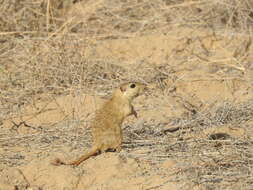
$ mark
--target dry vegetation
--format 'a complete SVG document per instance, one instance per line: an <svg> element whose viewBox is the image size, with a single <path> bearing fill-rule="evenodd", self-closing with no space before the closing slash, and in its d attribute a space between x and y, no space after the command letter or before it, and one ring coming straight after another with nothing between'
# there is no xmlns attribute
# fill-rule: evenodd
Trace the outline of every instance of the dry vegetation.
<svg viewBox="0 0 253 190"><path fill-rule="evenodd" d="M4 154L0 154L0 162L7 167L14 167L26 164L23 154L13 151L13 147L27 147L38 152L43 152L42 158L48 156L50 152L57 151L62 144L79 150L88 145L90 140L84 140L88 135L88 131L83 132L82 125L87 121L79 120L65 120L55 123L51 126L31 126L27 123L13 123L12 128L7 128L2 124L6 121L13 121L24 114L25 107L37 101L45 101L69 94L83 93L107 95L113 87L126 80L135 80L144 82L154 87L146 94L147 98L157 98L165 100L170 96L179 97L179 101L186 107L186 113L176 117L167 116L167 123L151 120L135 124L131 127L125 126L124 131L126 137L124 147L132 157L146 160L155 164L170 158L181 162L180 170L169 180L184 185L182 189L192 189L192 184L202 185L203 189L253 189L253 142L247 133L248 129L252 128L253 108L252 97L241 103L237 103L233 101L221 102L211 102L209 107L199 107L182 95L174 92L180 82L192 80L177 74L185 70L192 72L203 65L212 71L207 77L193 80L210 81L239 81L248 89L252 87L253 55L250 51L253 21L253 2L249 0L130 0L99 0L95 2L87 0L38 0L34 1L26 0L0 0L0 102L0 119L2 123L0 130L0 145L5 149ZM209 30L207 35L192 34L178 38L182 43L174 47L170 54L165 57L160 64L155 64L147 58L139 57L130 61L109 56L100 58L95 50L107 41L131 39L148 35L170 35L173 28L181 30L188 29L194 31ZM203 131L214 126L240 127L247 132L242 138L237 138L226 133L219 133L210 135L206 138L197 135ZM205 44L205 39L211 36L214 43L227 39L221 46L228 52L229 59L224 59L219 52L209 48ZM33 134L21 135L15 131L20 127L32 128ZM139 155L134 153L134 149L143 149L144 153ZM154 102L144 109L150 109L157 106ZM173 126L173 130L165 130L164 125ZM165 184L161 184L152 189L158 189ZM193 139L188 134L196 135Z"/></svg>

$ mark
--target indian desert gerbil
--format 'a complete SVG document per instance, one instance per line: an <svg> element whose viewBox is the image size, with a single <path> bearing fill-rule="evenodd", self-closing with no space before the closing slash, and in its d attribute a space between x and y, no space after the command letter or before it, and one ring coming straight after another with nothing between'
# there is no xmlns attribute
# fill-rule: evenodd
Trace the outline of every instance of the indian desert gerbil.
<svg viewBox="0 0 253 190"><path fill-rule="evenodd" d="M122 139L122 131L121 126L125 118L130 115L138 116L132 105L132 100L143 92L146 86L146 85L141 83L135 82L129 82L131 83L126 83L118 87L114 92L110 100L109 100L95 113L95 117L91 126L91 128L93 139L93 144L91 149L85 154L78 159L74 161L70 162L64 162L59 159L54 160L52 163L54 165L73 165L77 166L84 161L92 156L99 154L108 150L111 150L119 152L121 149Z"/></svg>

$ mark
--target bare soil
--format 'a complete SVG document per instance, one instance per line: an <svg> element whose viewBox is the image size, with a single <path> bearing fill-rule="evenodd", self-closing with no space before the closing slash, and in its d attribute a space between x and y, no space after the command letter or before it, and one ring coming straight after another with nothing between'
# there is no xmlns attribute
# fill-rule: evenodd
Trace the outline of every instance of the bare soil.
<svg viewBox="0 0 253 190"><path fill-rule="evenodd" d="M227 1L163 0L146 1L112 0L91 1L87 0L42 0L32 1L0 0L0 50L0 190L110 190L126 189L161 190L191 189L198 190L235 189L251 190L253 186L253 69L252 20L253 5L250 1L238 0ZM124 138L123 148L120 153L109 152L89 159L78 167L64 166L57 167L49 164L54 158L59 157L65 160L72 160L85 152L91 146L90 122L93 118L95 110L109 97L114 87L126 81L139 81L147 84L150 89L134 101L135 108L138 113L138 118L130 117L122 125Z"/></svg>

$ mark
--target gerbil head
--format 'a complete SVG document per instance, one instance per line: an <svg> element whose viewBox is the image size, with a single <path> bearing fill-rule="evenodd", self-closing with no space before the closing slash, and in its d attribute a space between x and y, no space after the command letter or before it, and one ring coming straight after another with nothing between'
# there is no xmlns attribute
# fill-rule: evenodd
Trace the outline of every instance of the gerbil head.
<svg viewBox="0 0 253 190"><path fill-rule="evenodd" d="M146 87L146 85L142 83L136 82L130 82L128 83L123 84L119 87L121 94L122 92L123 96L130 100L131 100L136 97L143 93L143 92Z"/></svg>

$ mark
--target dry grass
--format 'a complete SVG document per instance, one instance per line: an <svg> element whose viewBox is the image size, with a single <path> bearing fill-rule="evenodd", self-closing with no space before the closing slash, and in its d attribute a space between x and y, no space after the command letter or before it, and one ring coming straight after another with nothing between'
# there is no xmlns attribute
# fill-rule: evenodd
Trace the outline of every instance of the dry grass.
<svg viewBox="0 0 253 190"><path fill-rule="evenodd" d="M197 185L201 185L206 189L251 189L253 178L252 172L253 166L253 149L252 151L253 141L246 137L238 139L225 134L213 138L209 137L204 138L197 135L193 138L188 138L187 134L198 134L207 128L217 125L229 124L236 127L238 124L242 128L247 129L247 121L253 117L253 111L252 100L239 105L224 104L224 106L218 106L209 112L201 113L185 118L170 118L171 125L180 129L173 132L164 131L164 124L153 122L141 122L137 123L132 126L126 126L124 130L125 138L123 146L124 150L122 154L154 164L158 164L168 159L174 159L181 163L176 170L170 172L159 169L152 170L140 175L149 175L149 173L154 172L169 178L168 182L178 182L185 189L190 188L192 184ZM20 135L16 130L15 126L10 130L2 130L0 138L1 147L6 149L5 154L0 156L0 160L9 167L14 167L28 163L25 157L26 150L36 150L35 158L39 155L40 159L45 159L53 152L61 150L62 144L66 147L70 147L74 151L68 152L64 151L63 154L70 158L73 153L77 155L81 153L84 147L88 147L91 144L88 130L83 130L84 122L73 120L58 122L54 127L42 128L35 127L32 134L24 135ZM22 153L15 152L15 147L19 147ZM31 128L34 126L28 126L22 125L21 128ZM136 153L135 150L141 150L141 153Z"/></svg>
<svg viewBox="0 0 253 190"><path fill-rule="evenodd" d="M103 60L90 59L86 55L86 49L97 46L105 40L129 38L153 33L168 34L170 27L208 28L215 33L225 33L229 35L251 35L253 20L253 3L248 0L223 0L219 1L199 0L156 0L152 1L144 0L102 0L95 4L90 1L82 0L38 0L34 1L0 0L0 47L0 111L0 120L5 120L22 115L22 108L39 99L44 99L70 93L74 91L79 91L92 93L107 92L114 86L126 80L137 80L147 83L153 83L157 89L152 91L166 96L170 93L166 90L166 80L169 79L176 83L180 79L174 74L176 68L171 67L167 64L156 66L144 61L141 66L126 67L120 66L109 59ZM226 139L186 139L184 134L198 132L214 125L221 126L225 124L238 125L244 128L253 115L253 109L252 100L238 106L231 103L225 103L221 106L217 105L207 112L196 112L185 118L168 118L175 127L179 127L179 130L172 133L165 133L162 129L162 123L140 123L133 127L125 129L126 138L125 149L143 148L147 153L133 156L154 162L159 162L168 158L174 158L185 163L180 169L179 175L175 175L174 180L182 183L186 181L204 185L205 189L251 189L253 184L253 154L252 150L253 142L246 138L238 140L230 137ZM12 130L1 128L0 143L6 150L6 154L0 156L0 160L8 166L20 165L25 163L24 156L13 152L12 148L19 146L24 148L31 145L39 152L44 152L44 157L64 143L65 145L76 149L87 146L88 142L83 134L79 133L81 121L64 121L55 125L53 129L35 128L32 135L20 135ZM187 57L178 53L179 66L182 62L190 60L221 65L219 60L211 60L212 52L207 52L200 42L197 52L189 51L193 42L200 40L189 37L183 51L189 53ZM241 48L234 48L233 63L241 62L241 65L230 65L225 77L231 76L231 70L237 69L236 78L250 66L246 64L245 59L248 55L250 40ZM74 14L70 9L80 4L90 8ZM228 45L228 50L232 48ZM185 189L188 187L186 182Z"/></svg>
<svg viewBox="0 0 253 190"><path fill-rule="evenodd" d="M225 29L231 31L235 30L245 33L251 33L252 21L252 6L250 1L168 1L164 0L148 1L124 1L117 0L111 1L100 1L94 4L87 1L56 1L40 0L32 2L30 1L13 1L2 0L1 4L0 37L1 48L0 52L1 92L2 109L7 113L11 110L14 111L21 105L27 103L37 95L47 93L60 95L74 88L81 88L86 90L101 84L107 84L111 81L118 81L136 79L136 74L142 74L142 78L137 80L154 79L156 75L162 74L158 70L153 77L148 76L154 68L150 65L146 72L131 73L125 69L115 65L109 60L90 60L86 56L86 50L92 46L98 46L104 39L117 38L127 38L154 32L162 33L175 25L179 27L187 25L191 27L201 27L220 28L216 31L222 31ZM85 9L83 14L74 14L70 9L69 13L71 16L63 17L72 4L82 6L87 4L92 7L87 10ZM201 51L193 52L188 52L195 56L194 61L205 57L205 61L213 64L213 61L208 60L208 53L203 53L203 46ZM247 46L245 52L239 52L235 50L235 62L241 62L241 59L246 58ZM239 70L244 71L244 67L231 65ZM218 64L222 64L220 60L218 60ZM242 57L237 58L238 54ZM219 23L216 19L220 19Z"/></svg>
<svg viewBox="0 0 253 190"><path fill-rule="evenodd" d="M126 129L127 138L125 148L129 148L132 150L142 149L143 154L128 153L136 158L147 160L153 163L158 163L169 158L182 161L183 164L180 166L178 172L171 181L175 181L185 184L184 188L188 189L192 181L196 185L203 185L205 189L251 189L253 181L252 168L253 170L253 142L246 136L240 139L233 137L226 133L219 134L214 133L208 136L202 137L199 135L206 129L215 126L219 126L228 125L247 129L247 121L251 120L253 116L253 104L252 100L239 105L233 105L228 102L221 106L216 106L211 110L194 114L189 117L176 119L177 118L171 118L170 126L173 126L177 130L170 132L164 129L164 124L156 123L142 123ZM193 136L189 139L189 134Z"/></svg>

